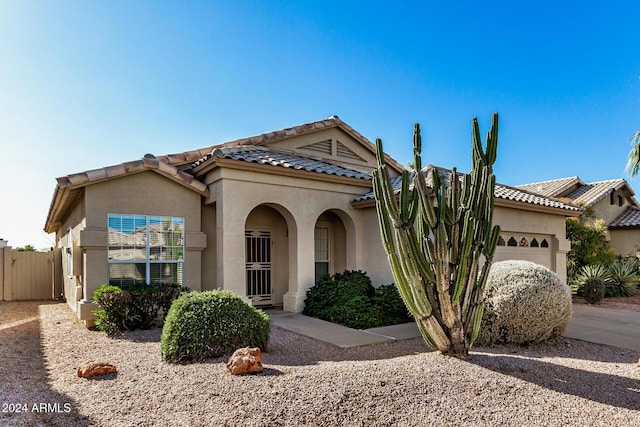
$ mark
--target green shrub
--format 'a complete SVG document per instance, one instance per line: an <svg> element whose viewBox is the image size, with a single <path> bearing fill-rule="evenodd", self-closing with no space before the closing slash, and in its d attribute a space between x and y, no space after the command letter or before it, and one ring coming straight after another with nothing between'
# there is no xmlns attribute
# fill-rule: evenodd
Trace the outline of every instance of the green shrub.
<svg viewBox="0 0 640 427"><path fill-rule="evenodd" d="M634 266L626 263L617 262L610 265L608 268L610 279L606 284L605 296L609 297L628 296L632 296L636 294L638 283L638 278Z"/></svg>
<svg viewBox="0 0 640 427"><path fill-rule="evenodd" d="M585 280L583 290L583 298L590 304L596 304L604 298L605 294L605 282L601 278L593 277Z"/></svg>
<svg viewBox="0 0 640 427"><path fill-rule="evenodd" d="M383 319L382 320L383 324L379 326L398 324L412 322L413 319L402 299L395 284L390 284L377 287L372 298L373 304L378 306L381 310Z"/></svg>
<svg viewBox="0 0 640 427"><path fill-rule="evenodd" d="M159 285L125 285L120 287L111 285L101 285L94 293L93 301L101 307L93 312L96 317L96 325L99 330L112 334L118 331L141 329L148 329L156 320L159 309L166 315L172 302L182 293L189 289L173 284L161 284Z"/></svg>
<svg viewBox="0 0 640 427"><path fill-rule="evenodd" d="M587 265L605 265L610 263L615 259L615 255L606 240L606 226L602 220L595 220L595 215L592 208L586 208L583 214L578 218L568 218L566 221L566 229L567 237L571 242L571 248L567 255L567 271L569 283L574 283L581 268Z"/></svg>
<svg viewBox="0 0 640 427"><path fill-rule="evenodd" d="M610 269L603 265L586 265L580 269L576 278L571 286L572 293L577 295L584 296L584 286L589 279L600 279L605 286L611 279Z"/></svg>
<svg viewBox="0 0 640 427"><path fill-rule="evenodd" d="M358 296L371 297L374 293L374 288L368 276L361 271L352 271L348 270L342 273L337 273L332 276L326 275L321 278L318 283L307 291L303 314L313 317L320 318L326 320L333 321L332 317L337 307L345 304L350 300Z"/></svg>
<svg viewBox="0 0 640 427"><path fill-rule="evenodd" d="M131 304L132 300L131 293L127 292L116 286L108 285L101 285L94 293L93 301L100 305L100 309L94 311L96 327L100 330L110 334L112 334L120 330L127 330L129 323L127 320L132 307Z"/></svg>
<svg viewBox="0 0 640 427"><path fill-rule="evenodd" d="M324 275L317 284L308 290L303 314L358 329L365 329L380 326L409 322L411 319L395 285L383 285L378 288L374 288L370 279L363 271L346 271L332 276Z"/></svg>
<svg viewBox="0 0 640 427"><path fill-rule="evenodd" d="M367 296L355 296L344 303L333 307L331 314L331 321L344 325L351 328L360 329L365 329L381 325L383 324L383 314L379 306L373 304L371 298Z"/></svg>
<svg viewBox="0 0 640 427"><path fill-rule="evenodd" d="M215 291L195 292L184 294L173 302L166 318L161 337L161 348L162 358L169 362L182 363L230 354L237 349L243 347L258 347L266 352L270 330L270 319L268 315L245 302L238 296L228 291L214 290Z"/></svg>
<svg viewBox="0 0 640 427"><path fill-rule="evenodd" d="M512 260L494 263L490 271L484 297L485 307L477 343L481 345L490 345L500 343L514 343L521 344L538 343L561 336L571 316L571 293L569 287L560 281L557 275L545 267L531 262Z"/></svg>

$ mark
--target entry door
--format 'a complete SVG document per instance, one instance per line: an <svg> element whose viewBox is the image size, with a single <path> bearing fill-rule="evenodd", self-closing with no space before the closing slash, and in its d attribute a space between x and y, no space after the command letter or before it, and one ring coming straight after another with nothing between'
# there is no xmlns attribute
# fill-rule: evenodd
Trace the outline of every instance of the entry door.
<svg viewBox="0 0 640 427"><path fill-rule="evenodd" d="M271 231L265 230L245 230L246 260L246 275L247 297L251 299L254 305L272 305L272 270L271 247Z"/></svg>

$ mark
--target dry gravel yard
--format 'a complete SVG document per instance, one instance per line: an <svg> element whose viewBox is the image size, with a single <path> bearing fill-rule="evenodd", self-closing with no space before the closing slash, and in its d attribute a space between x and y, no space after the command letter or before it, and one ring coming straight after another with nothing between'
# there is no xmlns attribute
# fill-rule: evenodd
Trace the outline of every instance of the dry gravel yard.
<svg viewBox="0 0 640 427"><path fill-rule="evenodd" d="M266 369L263 374L248 376L230 376L225 369L226 358L190 365L172 365L161 362L159 351L159 329L129 333L116 338L88 330L76 321L65 304L22 302L0 304L0 421L0 425L85 426L186 426L221 425L290 426L298 425L327 426L407 426L640 426L640 368L637 364L639 352L566 339L550 345L527 348L505 347L491 349L475 348L471 358L465 361L447 358L428 350L420 339L344 350L279 329L273 328L269 352L262 356ZM76 377L76 367L89 359L102 359L117 364L119 374L89 380Z"/></svg>

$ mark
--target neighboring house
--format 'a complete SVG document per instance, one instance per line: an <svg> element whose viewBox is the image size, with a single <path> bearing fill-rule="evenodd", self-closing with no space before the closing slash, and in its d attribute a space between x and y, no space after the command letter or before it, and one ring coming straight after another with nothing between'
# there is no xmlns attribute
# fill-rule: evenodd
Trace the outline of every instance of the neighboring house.
<svg viewBox="0 0 640 427"><path fill-rule="evenodd" d="M602 219L607 226L609 244L615 253L621 255L635 255L640 245L640 206L634 197L635 193L626 180L622 178L588 183L583 182L578 176L522 185L516 187L545 196L568 201L574 204L592 208L596 219Z"/></svg>
<svg viewBox="0 0 640 427"><path fill-rule="evenodd" d="M376 284L391 283L393 279L381 241L372 193L371 170L376 167L375 145L337 117L327 119L197 150L162 156L145 155L142 159L58 178L44 231L56 233L56 246L63 250L64 293L70 306L82 320L90 321L95 304L90 302L94 292L100 284L175 282L195 290L228 289L259 305L275 305L293 313L303 310L306 292L321 274L353 269L365 270ZM495 222L503 227L501 244L496 253L496 259L520 258L542 263L566 277L566 253L570 246L565 237L565 217L578 215L581 209L569 204L515 188L497 185L495 201ZM387 157L391 176L397 179L404 167Z"/></svg>

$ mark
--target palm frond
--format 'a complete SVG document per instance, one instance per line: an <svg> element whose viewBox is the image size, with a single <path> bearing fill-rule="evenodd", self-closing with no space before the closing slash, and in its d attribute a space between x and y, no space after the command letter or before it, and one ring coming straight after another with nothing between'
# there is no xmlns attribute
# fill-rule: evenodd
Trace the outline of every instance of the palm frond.
<svg viewBox="0 0 640 427"><path fill-rule="evenodd" d="M631 140L632 147L629 153L628 160L626 167L626 170L630 177L634 177L637 176L640 170L640 128L634 134Z"/></svg>

